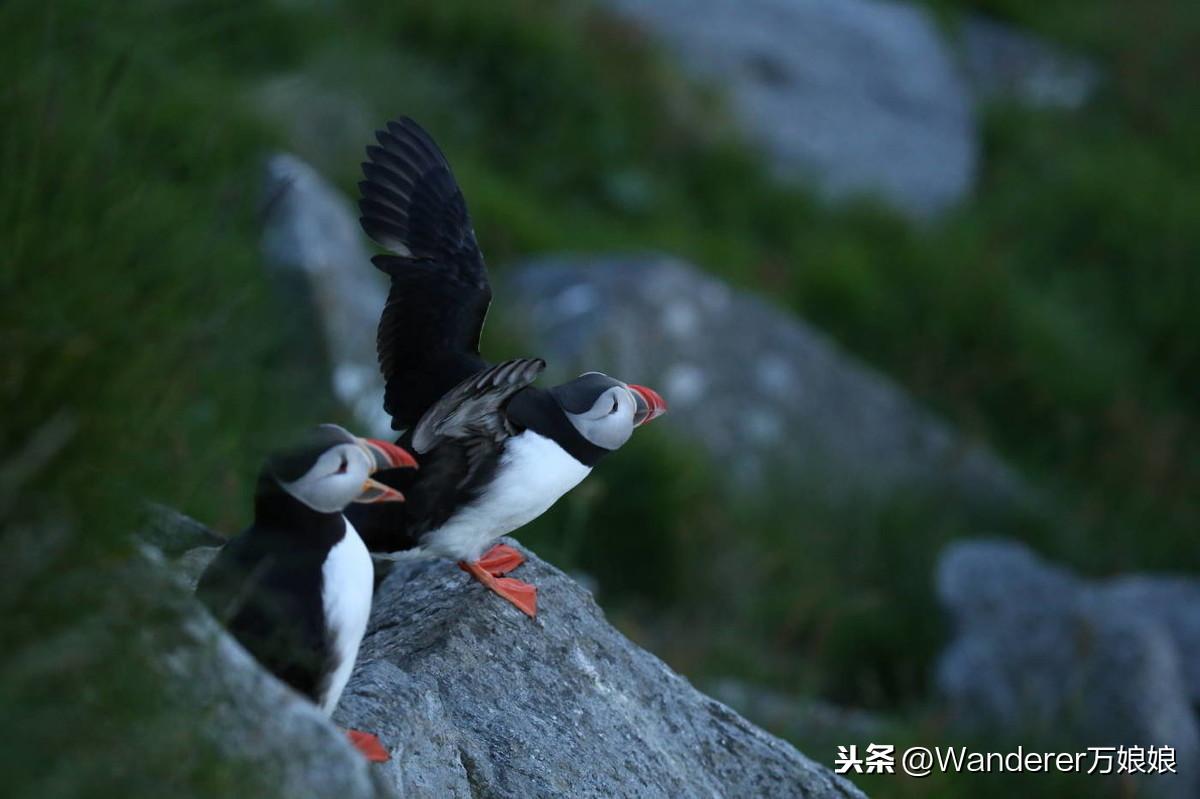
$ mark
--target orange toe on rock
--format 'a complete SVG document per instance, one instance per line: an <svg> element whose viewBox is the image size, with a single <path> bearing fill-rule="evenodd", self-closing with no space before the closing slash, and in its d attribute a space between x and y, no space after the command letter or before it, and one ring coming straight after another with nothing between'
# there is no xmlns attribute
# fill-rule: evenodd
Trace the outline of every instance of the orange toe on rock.
<svg viewBox="0 0 1200 799"><path fill-rule="evenodd" d="M514 548L504 544L497 544L486 553L478 562L479 566L494 576L499 577L511 572L525 561L525 557Z"/></svg>
<svg viewBox="0 0 1200 799"><path fill-rule="evenodd" d="M532 618L536 618L537 612L537 588L530 584L511 578L496 578L492 590L510 602L523 612Z"/></svg>
<svg viewBox="0 0 1200 799"><path fill-rule="evenodd" d="M376 735L356 730L348 729L346 733L349 740L364 756L369 762L387 762L391 757Z"/></svg>

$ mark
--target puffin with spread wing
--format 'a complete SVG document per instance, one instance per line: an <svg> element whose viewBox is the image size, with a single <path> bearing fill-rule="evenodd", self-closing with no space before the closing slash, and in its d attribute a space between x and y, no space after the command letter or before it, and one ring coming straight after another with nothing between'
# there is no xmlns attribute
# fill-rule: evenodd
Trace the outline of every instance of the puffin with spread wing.
<svg viewBox="0 0 1200 799"><path fill-rule="evenodd" d="M386 386L384 406L401 435L397 443L420 459L420 470L385 473L379 477L404 493L406 503L353 506L347 514L372 552L386 557L413 554L452 558L473 577L532 617L536 615L536 588L505 575L521 564L524 556L509 546L489 544L536 518L587 475L603 456L623 446L636 428L666 411L666 403L655 391L592 371L548 390L531 385L546 366L540 358L521 358L490 366L479 354L480 335L492 296L485 266L461 192L445 157L429 135L409 118L400 118L375 134L379 145L368 147L361 190L361 224L368 235L390 253L375 256L372 263L391 278L390 292L378 328L377 351Z"/></svg>

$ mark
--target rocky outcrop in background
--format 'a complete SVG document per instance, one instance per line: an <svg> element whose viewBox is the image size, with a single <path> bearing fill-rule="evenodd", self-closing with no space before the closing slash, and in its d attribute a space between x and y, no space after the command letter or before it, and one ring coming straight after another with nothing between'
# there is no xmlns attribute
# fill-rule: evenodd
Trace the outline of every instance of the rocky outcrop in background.
<svg viewBox="0 0 1200 799"><path fill-rule="evenodd" d="M1091 64L1062 54L1035 38L989 20L969 17L956 41L943 30L926 6L887 0L604 0L604 5L664 43L689 73L724 90L738 123L781 176L804 179L833 199L864 193L877 195L901 211L920 218L939 212L967 196L975 183L979 156L976 100L1005 99L1062 107L1078 107L1091 92L1099 76Z"/></svg>
<svg viewBox="0 0 1200 799"><path fill-rule="evenodd" d="M744 0L736 3L683 0L609 0L605 4L662 40L688 72L723 89L735 118L780 176L806 180L834 199L865 192L877 193L903 210L921 217L942 210L966 194L975 179L978 146L969 90L936 26L925 10L907 4L866 0Z"/></svg>
<svg viewBox="0 0 1200 799"><path fill-rule="evenodd" d="M882 495L899 490L948 490L963 498L1016 506L1028 501L1030 492L1002 462L983 447L966 440L886 377L841 350L826 336L802 320L754 296L733 289L687 264L665 256L550 257L516 267L502 285L506 307L520 310L505 317L548 359L552 376L562 378L602 364L606 370L660 389L673 409L661 422L701 447L743 488L761 484L768 471L847 495Z"/></svg>
<svg viewBox="0 0 1200 799"><path fill-rule="evenodd" d="M1175 746L1178 773L1152 777L1154 795L1194 798L1200 785L1200 735L1194 708L1200 692L1200 582L1190 579L1138 575L1090 582L1043 561L1021 544L1000 540L965 541L950 546L940 560L937 575L938 596L954 622L957 636L941 657L937 674L938 687L959 725L977 732L1004 734L1022 740L1078 740L1082 746L1118 745Z"/></svg>
<svg viewBox="0 0 1200 799"><path fill-rule="evenodd" d="M854 799L863 795L850 784L695 688L652 655L636 646L609 625L589 593L561 572L528 552L517 576L539 587L539 617L532 621L444 560L396 564L377 587L371 622L356 669L334 719L337 723L377 733L393 755L389 763L368 767L315 708L262 671L247 653L199 611L188 627L189 642L163 655L182 688L204 710L197 715L233 758L261 760L291 796L404 797L672 797L756 796ZM216 549L192 551L185 560L190 580ZM157 522L158 535L180 521L168 517Z"/></svg>

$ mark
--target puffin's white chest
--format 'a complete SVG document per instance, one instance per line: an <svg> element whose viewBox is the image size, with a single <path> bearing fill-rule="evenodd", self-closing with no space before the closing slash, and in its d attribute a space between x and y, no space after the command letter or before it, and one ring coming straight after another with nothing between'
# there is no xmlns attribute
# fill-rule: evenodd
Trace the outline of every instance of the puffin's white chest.
<svg viewBox="0 0 1200 799"><path fill-rule="evenodd" d="M372 601L374 573L370 555L358 533L349 522L345 521L346 530L342 540L330 549L322 568L322 596L328 640L331 671L321 696L320 707L329 715L335 709L355 664L359 647L367 625Z"/></svg>
<svg viewBox="0 0 1200 799"><path fill-rule="evenodd" d="M541 515L563 495L586 477L592 469L578 461L553 441L529 430L508 440L493 481L476 501L459 510L442 527L427 536L425 547L432 554L460 560L477 560L491 541L517 529Z"/></svg>

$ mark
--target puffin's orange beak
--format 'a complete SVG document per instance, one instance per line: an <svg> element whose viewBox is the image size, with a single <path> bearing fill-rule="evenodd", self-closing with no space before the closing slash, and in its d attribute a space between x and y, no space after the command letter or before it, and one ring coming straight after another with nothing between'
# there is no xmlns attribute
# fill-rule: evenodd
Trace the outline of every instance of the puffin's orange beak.
<svg viewBox="0 0 1200 799"><path fill-rule="evenodd" d="M359 442L372 457L375 464L375 471L393 468L418 468L418 464L412 454L392 442L376 439L360 438Z"/></svg>
<svg viewBox="0 0 1200 799"><path fill-rule="evenodd" d="M646 423L667 412L667 405L664 399L655 391L646 387L634 384L628 384L628 388L633 392L637 406L634 418L635 427Z"/></svg>
<svg viewBox="0 0 1200 799"><path fill-rule="evenodd" d="M400 491L368 477L363 483L362 492L355 502L367 504L397 501L406 501L404 496Z"/></svg>
<svg viewBox="0 0 1200 799"><path fill-rule="evenodd" d="M372 473L383 470L397 468L418 468L417 461L410 453L393 443L376 439L359 438L358 442L369 455L373 463ZM373 503L399 501L404 501L405 497L401 492L372 478L368 477L363 484L362 493L355 501L361 503Z"/></svg>

